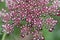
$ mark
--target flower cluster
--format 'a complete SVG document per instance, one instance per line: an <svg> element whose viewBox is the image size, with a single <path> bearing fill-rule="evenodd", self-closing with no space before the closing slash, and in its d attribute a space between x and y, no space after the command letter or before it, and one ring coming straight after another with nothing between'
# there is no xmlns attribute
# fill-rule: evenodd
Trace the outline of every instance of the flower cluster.
<svg viewBox="0 0 60 40"><path fill-rule="evenodd" d="M4 24L3 26L2 24L3 30L3 32L6 32L8 34L12 32L13 30L13 29L12 25L8 24Z"/></svg>
<svg viewBox="0 0 60 40"><path fill-rule="evenodd" d="M11 32L14 27L15 26L19 26L17 27L22 26L20 27L21 29L20 33L21 31L21 37L23 37L24 39L25 35L30 34L34 35L33 36L33 39L31 40L44 40L43 34L42 34L41 30L43 30L43 25L45 24L49 27L47 27L51 33L52 29L53 31L55 24L56 26L57 20L55 20L49 16L54 15L55 15L60 12L58 12L59 4L58 6L59 2L58 0L7 0L7 6L9 10L9 13L4 13L6 14L2 15L2 20L5 24L6 25L2 25L4 31L8 32L9 34ZM22 25L20 25L22 20L28 22L26 24L21 26ZM14 22L11 24L9 24L10 19L11 20ZM48 16L50 17L46 18L44 17L48 15ZM51 5L49 4L52 3ZM48 7L48 5L49 5L49 6ZM45 19L44 20L44 18L45 18ZM11 25L12 25L12 26L11 27ZM39 35L40 35L40 36L39 37Z"/></svg>
<svg viewBox="0 0 60 40"><path fill-rule="evenodd" d="M44 40L44 38L41 32L39 32L36 30L35 29L33 33L32 31L33 39L34 40Z"/></svg>
<svg viewBox="0 0 60 40"><path fill-rule="evenodd" d="M57 21L55 20L52 19L54 18L47 18L46 21L46 23L49 27L49 31L52 31L53 30L55 25L56 25Z"/></svg>

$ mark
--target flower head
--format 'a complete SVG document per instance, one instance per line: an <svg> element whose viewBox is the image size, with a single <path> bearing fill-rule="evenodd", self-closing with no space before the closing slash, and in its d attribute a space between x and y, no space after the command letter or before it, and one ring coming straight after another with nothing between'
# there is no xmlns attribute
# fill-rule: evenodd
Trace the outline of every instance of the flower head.
<svg viewBox="0 0 60 40"><path fill-rule="evenodd" d="M9 0L7 1L7 6L9 10L9 14L6 14L2 16L3 21L7 24L3 25L3 27L5 32L10 33L13 28L12 26L14 24L14 26L19 26L19 27L22 26L22 28L21 28L21 35L24 38L26 34L32 34L33 35L33 40L44 40L44 38L41 33L39 33L41 31L41 28L43 30L44 25L47 25L48 27L47 27L49 29L49 31L52 31L54 28L55 25L56 25L57 22L58 21L53 19L53 18L50 17L52 15L56 15L58 12L59 5L58 5L59 3L58 3L59 1L58 0ZM23 25L21 25L21 21L26 21L26 24ZM11 25L9 24L9 22L7 21L12 20L13 21L13 24ZM50 2L52 2L52 4L51 5L49 5ZM42 36L39 36L39 34ZM49 16L47 17L47 16ZM26 24L28 24L26 25ZM49 5L49 6L48 5ZM32 33L33 33L33 34Z"/></svg>

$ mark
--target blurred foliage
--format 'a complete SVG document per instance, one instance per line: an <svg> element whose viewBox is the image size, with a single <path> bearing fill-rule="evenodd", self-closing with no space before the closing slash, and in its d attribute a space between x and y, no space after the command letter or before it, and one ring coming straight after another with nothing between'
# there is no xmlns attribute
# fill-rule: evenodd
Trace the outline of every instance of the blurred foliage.
<svg viewBox="0 0 60 40"><path fill-rule="evenodd" d="M51 16L55 19L59 21L58 22L56 26L55 25L55 30L53 32L49 32L46 28L45 30L45 26L43 29L44 30L42 30L45 37L45 40L60 40L60 16ZM14 31L14 32L8 35L7 35L5 40L21 40L19 39L20 35L20 28L16 28L15 26ZM1 28L2 22L1 21L2 21L0 17L0 39L1 40L3 33L1 32L2 28L2 26ZM0 2L0 11L2 8L7 9L5 6L5 2ZM25 24L27 23L24 21L20 23Z"/></svg>

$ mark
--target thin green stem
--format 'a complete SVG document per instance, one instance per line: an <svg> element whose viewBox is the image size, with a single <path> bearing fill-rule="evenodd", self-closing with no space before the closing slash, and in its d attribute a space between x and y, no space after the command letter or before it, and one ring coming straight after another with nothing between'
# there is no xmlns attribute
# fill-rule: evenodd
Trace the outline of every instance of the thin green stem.
<svg viewBox="0 0 60 40"><path fill-rule="evenodd" d="M5 40L6 33L4 33L2 37L2 40Z"/></svg>

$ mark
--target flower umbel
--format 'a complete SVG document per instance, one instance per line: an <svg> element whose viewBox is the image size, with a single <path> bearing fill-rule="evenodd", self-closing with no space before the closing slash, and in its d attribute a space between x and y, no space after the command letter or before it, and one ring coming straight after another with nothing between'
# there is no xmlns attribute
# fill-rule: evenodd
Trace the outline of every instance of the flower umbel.
<svg viewBox="0 0 60 40"><path fill-rule="evenodd" d="M14 27L14 26L17 26L20 27L21 31L20 32L21 32L21 35L24 39L25 35L27 35L27 34L32 34L33 35L33 39L32 40L44 40L44 37L41 31L41 30L43 30L43 28L44 26L43 26L44 24L47 25L46 28L48 28L48 29L50 32L53 30L55 25L56 25L57 22L57 20L55 20L50 16L53 15L56 16L57 13L60 13L58 12L59 9L58 8L59 8L59 5L58 5L59 4L59 1L58 0L9 0L7 1L7 6L9 10L9 13L6 13L2 16L2 19L5 24L1 26L3 27L3 32L6 32L6 33L11 33ZM21 21L26 21L26 24L23 25L21 25ZM12 24L9 24L9 21L12 20L13 22ZM52 4L50 4L51 2ZM49 26L47 27L47 26ZM49 5L49 6L48 5ZM40 36L39 36L40 35Z"/></svg>

